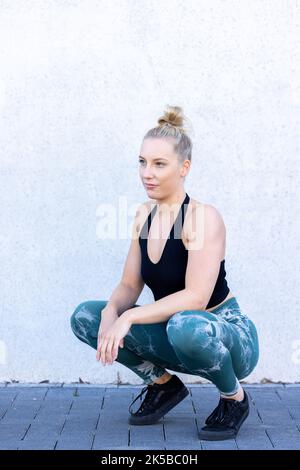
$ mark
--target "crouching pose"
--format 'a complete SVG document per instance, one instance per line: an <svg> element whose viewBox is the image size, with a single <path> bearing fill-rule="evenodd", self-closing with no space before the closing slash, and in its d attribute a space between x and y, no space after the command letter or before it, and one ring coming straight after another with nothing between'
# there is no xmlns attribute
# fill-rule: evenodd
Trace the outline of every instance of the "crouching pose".
<svg viewBox="0 0 300 470"><path fill-rule="evenodd" d="M167 370L200 376L212 382L220 393L219 403L206 420L200 432L200 439L215 440L234 438L249 413L248 395L238 382L250 374L256 366L259 356L259 346L257 332L253 321L241 311L237 299L229 289L226 279L225 262L226 229L221 215L215 207L190 198L184 188L184 180L190 169L192 143L182 126L183 121L182 110L178 107L170 107L158 121L158 126L148 131L143 140L139 157L140 177L150 199L155 200L155 206L149 199L138 207L133 226L131 243L120 282L108 300L89 300L78 305L71 317L71 328L78 338L96 350L96 358L104 364L112 364L115 360L131 370L141 378L146 385L129 407L129 423L135 425L154 424L189 394L188 389L176 374L170 374ZM151 289L155 302L139 306L136 302L145 284ZM132 411L132 404L146 392L145 396L137 411Z"/></svg>

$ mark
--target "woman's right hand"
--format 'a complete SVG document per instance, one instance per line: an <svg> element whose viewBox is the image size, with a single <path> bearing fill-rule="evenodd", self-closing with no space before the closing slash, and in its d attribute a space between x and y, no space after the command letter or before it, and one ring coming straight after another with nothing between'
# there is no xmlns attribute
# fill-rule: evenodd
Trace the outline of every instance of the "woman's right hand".
<svg viewBox="0 0 300 470"><path fill-rule="evenodd" d="M100 356L101 342L105 336L105 335L107 331L114 322L119 318L118 314L115 310L111 309L106 309L104 308L101 313L101 320L98 332L97 348L96 359L98 361L100 360ZM120 347L124 347L124 337L120 342Z"/></svg>

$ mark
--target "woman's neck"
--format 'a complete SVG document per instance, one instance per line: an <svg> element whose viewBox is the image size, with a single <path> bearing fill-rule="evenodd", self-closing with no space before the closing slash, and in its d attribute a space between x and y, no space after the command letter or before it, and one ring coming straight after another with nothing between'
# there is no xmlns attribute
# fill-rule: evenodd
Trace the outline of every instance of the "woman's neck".
<svg viewBox="0 0 300 470"><path fill-rule="evenodd" d="M170 196L169 198L156 200L157 207L157 211L161 214L169 213L172 209L173 211L175 206L181 206L186 196L186 191L184 190L179 193Z"/></svg>

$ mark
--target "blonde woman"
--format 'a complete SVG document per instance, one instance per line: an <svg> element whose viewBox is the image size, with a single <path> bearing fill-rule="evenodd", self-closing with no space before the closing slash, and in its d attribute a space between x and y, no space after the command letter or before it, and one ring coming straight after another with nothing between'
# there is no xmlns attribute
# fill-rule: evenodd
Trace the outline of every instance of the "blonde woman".
<svg viewBox="0 0 300 470"><path fill-rule="evenodd" d="M138 207L133 226L132 239L120 282L108 300L89 300L78 305L71 317L71 326L74 333L80 340L97 350L96 358L104 364L112 364L115 360L127 367L143 379L146 386L130 405L129 423L135 425L154 424L189 394L187 387L176 374L171 374L166 370L195 375L206 378L216 386L220 394L219 402L206 421L200 432L200 439L215 440L234 438L249 413L249 399L239 381L251 373L258 362L259 350L257 331L251 319L241 311L237 299L230 290L226 281L225 260L226 229L220 212L213 206L190 198L183 185L191 167L192 143L184 127L184 117L181 107L167 107L163 116L158 119L158 125L147 132L142 142L139 158L139 175L149 199ZM145 284L152 290L155 302L139 306L136 302ZM145 396L137 411L132 410L133 403L146 392Z"/></svg>

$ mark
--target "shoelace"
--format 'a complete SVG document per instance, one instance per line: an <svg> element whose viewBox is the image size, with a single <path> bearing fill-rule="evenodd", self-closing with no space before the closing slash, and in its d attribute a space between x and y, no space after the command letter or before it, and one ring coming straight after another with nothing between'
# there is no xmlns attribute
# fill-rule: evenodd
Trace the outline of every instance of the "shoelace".
<svg viewBox="0 0 300 470"><path fill-rule="evenodd" d="M230 400L222 398L220 398L219 403L217 407L207 419L206 422L208 424L217 424L219 423L226 424L233 418L237 411L238 410L237 403L240 403L234 400Z"/></svg>
<svg viewBox="0 0 300 470"><path fill-rule="evenodd" d="M145 397L140 407L136 412L137 413L140 411L142 411L148 407L150 405L152 397L156 394L155 385L156 384L152 385L148 385L142 389L141 393L136 397L130 405L129 408L129 412L131 412L132 408L132 406L137 400L139 398L146 392L148 392Z"/></svg>

